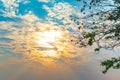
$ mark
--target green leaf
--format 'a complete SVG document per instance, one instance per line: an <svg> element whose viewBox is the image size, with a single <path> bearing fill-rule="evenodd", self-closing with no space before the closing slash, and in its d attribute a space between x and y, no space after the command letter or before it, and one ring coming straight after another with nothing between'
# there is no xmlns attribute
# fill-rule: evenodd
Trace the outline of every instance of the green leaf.
<svg viewBox="0 0 120 80"><path fill-rule="evenodd" d="M97 48L93 51L99 51L101 49Z"/></svg>
<svg viewBox="0 0 120 80"><path fill-rule="evenodd" d="M88 45L90 45L90 47L93 43L93 39L91 37L88 42Z"/></svg>

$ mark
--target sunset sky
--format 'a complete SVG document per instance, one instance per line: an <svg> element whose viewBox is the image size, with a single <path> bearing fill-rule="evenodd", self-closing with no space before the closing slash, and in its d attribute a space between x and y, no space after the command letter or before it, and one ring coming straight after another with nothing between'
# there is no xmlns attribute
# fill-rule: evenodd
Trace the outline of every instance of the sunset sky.
<svg viewBox="0 0 120 80"><path fill-rule="evenodd" d="M104 68L100 66L100 62L108 58L116 56L120 56L120 49L110 50L105 50L103 49L99 52L94 52L94 47L80 48L72 43L71 40L72 39L74 34L76 34L77 28L75 27L76 25L70 18L71 15L81 16L85 16L86 15L81 13L79 7L83 4L74 0L0 0L0 80L119 80L120 78L119 73L120 75L120 71L111 69L105 74L101 73Z"/></svg>

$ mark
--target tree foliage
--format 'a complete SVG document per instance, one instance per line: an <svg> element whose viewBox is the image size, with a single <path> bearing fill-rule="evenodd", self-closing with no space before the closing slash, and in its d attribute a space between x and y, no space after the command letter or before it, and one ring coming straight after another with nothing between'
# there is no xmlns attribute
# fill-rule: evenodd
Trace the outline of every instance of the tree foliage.
<svg viewBox="0 0 120 80"><path fill-rule="evenodd" d="M111 68L115 69L119 69L120 67L120 58L113 58L109 59L100 63L102 64L100 65L105 66L105 70L102 72L105 73Z"/></svg>
<svg viewBox="0 0 120 80"><path fill-rule="evenodd" d="M77 24L78 30L76 31L80 34L76 37L76 40L71 40L74 41L75 41L75 43L79 44L79 47L83 47L95 45L96 43L95 51L99 51L102 48L109 49L113 49L120 46L120 0L76 0L82 3L83 5L80 10L84 15L85 16L73 16L75 15L70 16L73 21ZM107 60L102 62L101 65L106 67L103 73L106 73L108 69L112 67L112 68L116 68L116 69L120 68L120 59L115 58L111 58L113 59Z"/></svg>

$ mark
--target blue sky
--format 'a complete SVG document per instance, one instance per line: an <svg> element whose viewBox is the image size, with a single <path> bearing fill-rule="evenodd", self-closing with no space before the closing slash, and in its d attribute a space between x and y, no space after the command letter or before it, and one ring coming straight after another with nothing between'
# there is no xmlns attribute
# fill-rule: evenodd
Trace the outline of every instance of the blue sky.
<svg viewBox="0 0 120 80"><path fill-rule="evenodd" d="M0 80L54 80L119 80L119 75L120 71L114 70L108 71L110 72L106 75L102 74L102 69L100 65L99 66L100 61L101 61L112 56L119 56L119 48L114 51L101 50L103 51L99 52L104 54L98 54L94 53L92 48L79 48L71 43L70 44L70 40L74 37L71 35L77 31L76 23L75 25L73 21L71 21L70 16L73 15L81 17L85 16L85 14L80 13L79 7L82 5L80 2L76 2L75 0L0 0Z"/></svg>

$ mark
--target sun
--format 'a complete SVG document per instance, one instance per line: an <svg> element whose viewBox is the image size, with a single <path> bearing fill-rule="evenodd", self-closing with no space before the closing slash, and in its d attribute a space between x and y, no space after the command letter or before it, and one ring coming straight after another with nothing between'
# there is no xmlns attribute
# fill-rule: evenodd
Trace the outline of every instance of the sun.
<svg viewBox="0 0 120 80"><path fill-rule="evenodd" d="M44 56L50 56L48 57L57 56L58 55L56 50L54 46L55 44L56 46L56 44L62 37L62 33L59 31L52 30L50 31L38 32L36 36L36 43L44 50L42 51Z"/></svg>

